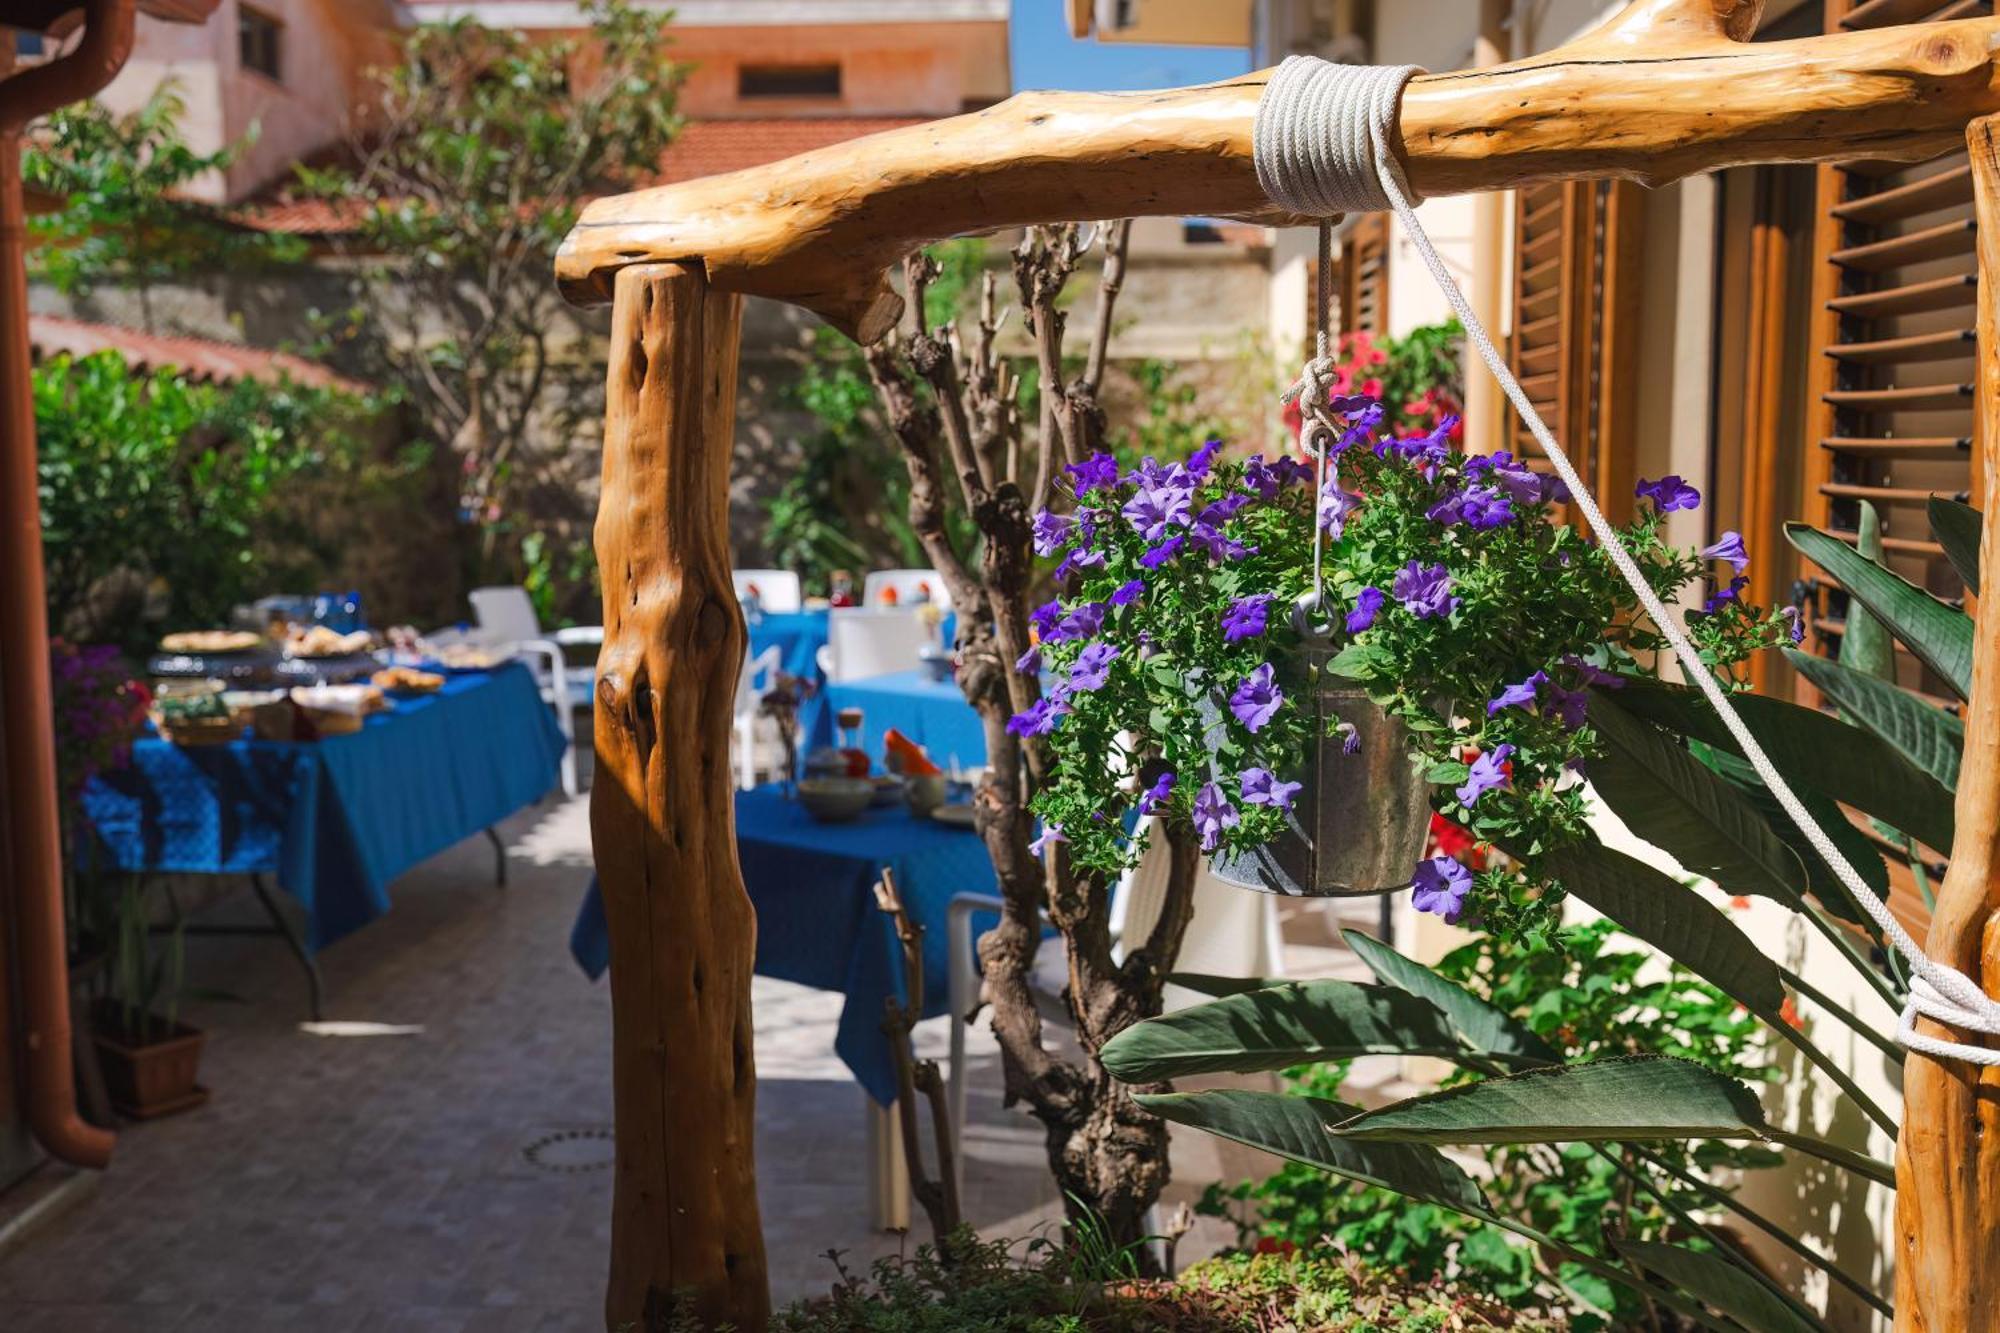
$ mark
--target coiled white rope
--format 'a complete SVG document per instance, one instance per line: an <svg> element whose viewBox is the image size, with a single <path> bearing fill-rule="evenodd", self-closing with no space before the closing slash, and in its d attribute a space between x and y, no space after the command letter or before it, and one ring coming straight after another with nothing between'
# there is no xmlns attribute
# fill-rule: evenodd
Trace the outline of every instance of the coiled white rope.
<svg viewBox="0 0 2000 1333"><path fill-rule="evenodd" d="M1411 192L1392 146L1400 92L1419 67L1342 65L1293 55L1276 70L1258 104L1253 133L1254 164L1260 184L1273 201L1298 213L1319 216L1338 211L1392 211L1460 320L1471 342L1571 492L1574 503L1678 658L1788 816L1910 967L1910 992L1895 1036L1900 1045L1923 1054L1987 1066L2000 1065L2000 1048L1935 1038L1915 1031L1918 1014L1964 1031L2000 1035L2000 1005L1962 972L1929 958L1861 878L1798 798L1699 658L1682 626L1652 589L1562 447L1539 416L1431 242L1413 210Z"/></svg>

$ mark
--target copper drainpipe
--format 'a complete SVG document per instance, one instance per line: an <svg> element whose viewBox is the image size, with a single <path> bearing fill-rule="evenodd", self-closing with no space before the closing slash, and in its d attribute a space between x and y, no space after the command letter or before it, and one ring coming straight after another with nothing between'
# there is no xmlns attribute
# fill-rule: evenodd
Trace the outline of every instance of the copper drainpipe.
<svg viewBox="0 0 2000 1333"><path fill-rule="evenodd" d="M85 1123L77 1112L74 1090L49 652L37 479L25 261L25 205L21 170L22 132L36 116L95 94L115 76L131 52L136 0L87 0L84 35L72 53L0 81L0 737L4 737L4 782L8 813L15 954L20 978L29 1128L46 1152L81 1167L103 1168L110 1159L116 1135Z"/></svg>

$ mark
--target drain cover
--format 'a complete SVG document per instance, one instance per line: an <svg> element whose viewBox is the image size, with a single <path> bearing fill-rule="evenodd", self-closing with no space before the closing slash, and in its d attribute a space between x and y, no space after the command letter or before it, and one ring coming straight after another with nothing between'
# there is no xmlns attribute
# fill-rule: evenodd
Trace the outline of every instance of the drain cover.
<svg viewBox="0 0 2000 1333"><path fill-rule="evenodd" d="M579 1173L608 1169L614 1162L614 1137L611 1128L602 1126L552 1131L538 1137L521 1149L524 1159L535 1168L554 1173Z"/></svg>

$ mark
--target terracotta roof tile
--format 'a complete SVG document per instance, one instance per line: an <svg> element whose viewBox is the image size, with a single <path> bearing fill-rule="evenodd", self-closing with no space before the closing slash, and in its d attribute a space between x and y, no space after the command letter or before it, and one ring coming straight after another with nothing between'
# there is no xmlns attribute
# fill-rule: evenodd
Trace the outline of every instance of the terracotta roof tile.
<svg viewBox="0 0 2000 1333"><path fill-rule="evenodd" d="M84 356L113 349L134 369L151 370L172 365L194 380L230 384L247 378L271 383L284 377L305 385L365 393L366 386L343 377L317 363L285 353L191 337L152 334L119 326L90 323L53 315L33 314L29 320L30 346L37 359L58 355Z"/></svg>

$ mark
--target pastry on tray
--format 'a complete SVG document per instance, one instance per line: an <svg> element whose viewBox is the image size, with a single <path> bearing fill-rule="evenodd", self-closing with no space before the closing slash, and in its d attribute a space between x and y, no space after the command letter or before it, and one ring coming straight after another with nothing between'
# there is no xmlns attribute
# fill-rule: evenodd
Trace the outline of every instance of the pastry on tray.
<svg viewBox="0 0 2000 1333"><path fill-rule="evenodd" d="M371 678L372 685L380 689L391 693L408 694L428 694L441 690L446 678L440 674L400 665L389 667L374 673Z"/></svg>
<svg viewBox="0 0 2000 1333"><path fill-rule="evenodd" d="M373 643L373 635L367 630L358 630L345 635L320 625L302 628L295 628L286 642L285 649L287 657L312 659L346 656L369 651Z"/></svg>
<svg viewBox="0 0 2000 1333"><path fill-rule="evenodd" d="M159 642L162 652L177 654L224 654L244 652L257 648L263 643L263 637L252 631L215 629L179 632L167 635Z"/></svg>

